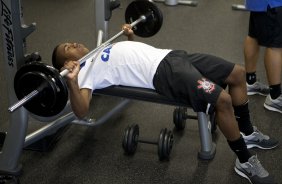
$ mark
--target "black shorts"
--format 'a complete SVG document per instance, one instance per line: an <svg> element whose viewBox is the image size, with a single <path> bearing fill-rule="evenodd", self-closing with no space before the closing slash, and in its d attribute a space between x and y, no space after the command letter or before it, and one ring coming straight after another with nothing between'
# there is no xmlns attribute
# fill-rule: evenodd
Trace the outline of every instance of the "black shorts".
<svg viewBox="0 0 282 184"><path fill-rule="evenodd" d="M155 75L153 81L154 86L157 92L168 97L169 98L182 103L190 104L195 112L209 112L213 111L219 95L222 90L226 87L225 81L232 71L235 64L226 61L220 58L213 56L205 54L188 54L184 51L178 50L169 53L161 62L158 67Z"/></svg>
<svg viewBox="0 0 282 184"><path fill-rule="evenodd" d="M282 48L282 7L278 7L276 8L269 8L268 7L267 12L252 12L250 13L249 26L249 31L248 35L253 38L257 40L259 45L266 47L277 48Z"/></svg>

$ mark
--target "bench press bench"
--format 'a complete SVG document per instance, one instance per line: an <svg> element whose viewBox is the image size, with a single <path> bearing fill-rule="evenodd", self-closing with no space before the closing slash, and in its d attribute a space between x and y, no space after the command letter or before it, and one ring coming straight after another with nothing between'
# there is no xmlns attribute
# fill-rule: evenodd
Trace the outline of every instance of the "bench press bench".
<svg viewBox="0 0 282 184"><path fill-rule="evenodd" d="M131 100L136 100L162 104L174 106L178 107L191 108L190 104L186 104L172 100L162 95L158 94L155 90L143 88L134 87L118 86L111 86L106 88L94 90L92 95L97 95L117 97L123 98L123 100L106 113L96 120L92 119L78 119L71 110L69 101L65 108L62 112L55 116L49 118L37 116L33 114L34 118L43 122L50 122L50 123L38 130L29 135L27 135L25 140L24 147L30 146L31 144L40 140L50 133L47 132L56 132L60 128L65 126L70 123L74 124L90 126L98 126L105 123L107 120L119 112L121 112ZM212 140L212 126L210 120L210 116L205 113L201 112L197 112L198 125L199 129L200 140L201 146L198 155L199 158L205 160L210 160L214 158L216 151L216 144ZM56 121L51 122L53 119Z"/></svg>
<svg viewBox="0 0 282 184"><path fill-rule="evenodd" d="M22 153L22 148L25 148L33 150L43 150L48 149L51 144L61 137L60 134L62 134L65 127L70 123L91 126L97 126L105 122L116 113L121 111L131 100L138 100L181 107L190 108L190 104L185 104L171 100L151 89L120 86L113 86L93 91L93 95L102 95L125 98L121 102L112 109L97 120L88 119L82 120L78 119L71 110L69 101L62 112L52 117L42 117L32 114L35 119L44 122L48 122L46 125L31 133L26 136L26 132L28 125L28 116L27 111L22 108L17 112L20 119L25 119L24 123L19 123L16 121L12 123L7 132L0 132L0 142L2 142L2 152L0 155L2 158L1 162L5 162L9 158L17 163L18 154ZM198 152L198 158L205 160L210 160L214 158L216 151L216 144L212 141L211 128L211 124L209 120L209 115L202 112L197 112L197 116L201 146ZM20 166L15 169L4 169L0 167L0 174L2 173L12 175L19 175L21 168ZM11 153L18 153L17 155ZM3 165L6 163L0 163Z"/></svg>
<svg viewBox="0 0 282 184"><path fill-rule="evenodd" d="M121 103L116 106L111 110L96 121L88 120L78 120L70 108L70 103L68 103L63 111L59 114L53 117L45 119L34 115L35 119L45 122L55 118L56 120L51 122L39 129L27 135L26 132L28 121L21 123L14 122L15 125L9 127L8 134L4 132L0 134L2 145L2 152L0 156L6 159L2 159L3 162L12 156L11 159L17 161L18 155L11 153L16 153L20 154L22 152L22 148L33 149L42 149L41 143L44 142L43 149L50 144L55 140L60 137L60 134L63 133L64 127L71 123L92 126L100 125L117 112L121 111L130 100L137 100L170 105L181 107L190 108L190 105L174 101L163 96L150 89L132 87L118 86L113 86L102 89L95 90L92 95L103 95L124 98ZM211 126L209 120L208 115L202 112L197 112L197 115L199 130L201 146L197 157L204 160L210 160L214 158L216 151L216 144L212 141L211 130ZM0 167L0 173L17 176L20 175L21 168L19 164L19 167L4 170L4 169ZM27 112L22 108L18 111L22 118L27 118ZM47 140L47 144L44 139L47 137L53 136L54 138ZM15 135L19 135L22 139L18 139ZM35 148L32 144L36 144ZM0 163L3 165L6 163Z"/></svg>

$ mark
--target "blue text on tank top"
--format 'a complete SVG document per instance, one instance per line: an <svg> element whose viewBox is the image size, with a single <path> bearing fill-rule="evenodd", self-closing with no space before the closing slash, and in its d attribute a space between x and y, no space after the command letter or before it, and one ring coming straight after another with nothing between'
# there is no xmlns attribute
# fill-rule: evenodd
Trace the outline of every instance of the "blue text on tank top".
<svg viewBox="0 0 282 184"><path fill-rule="evenodd" d="M107 62L109 60L110 56L110 52L112 48L112 44L111 46L107 47L102 51L101 58L103 62Z"/></svg>
<svg viewBox="0 0 282 184"><path fill-rule="evenodd" d="M110 51L112 47L112 45L108 47L107 47L102 51L101 58L103 62L107 62L109 60L110 56ZM81 61L80 68L81 68L85 66L86 62L86 61L82 62Z"/></svg>

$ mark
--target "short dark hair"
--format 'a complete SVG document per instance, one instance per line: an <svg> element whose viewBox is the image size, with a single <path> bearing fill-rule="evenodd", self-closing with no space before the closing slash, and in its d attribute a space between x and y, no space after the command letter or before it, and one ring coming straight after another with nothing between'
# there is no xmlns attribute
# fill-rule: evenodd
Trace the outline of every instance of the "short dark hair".
<svg viewBox="0 0 282 184"><path fill-rule="evenodd" d="M58 60L57 56L57 52L58 48L60 45L57 45L54 49L52 55L52 64L55 68L59 70L63 67L62 63Z"/></svg>

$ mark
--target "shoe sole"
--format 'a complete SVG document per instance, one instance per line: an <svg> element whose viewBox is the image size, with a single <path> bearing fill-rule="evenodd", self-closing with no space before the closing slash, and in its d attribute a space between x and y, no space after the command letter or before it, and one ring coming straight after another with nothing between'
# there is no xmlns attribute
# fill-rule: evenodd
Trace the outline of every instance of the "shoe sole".
<svg viewBox="0 0 282 184"><path fill-rule="evenodd" d="M277 112L282 113L282 111L277 109L278 108L275 108L264 103L264 107L269 110L272 111L273 111Z"/></svg>
<svg viewBox="0 0 282 184"><path fill-rule="evenodd" d="M278 145L278 144L271 147L263 147L258 145L252 144L248 144L247 147L248 149L253 148L259 148L264 150L268 150L276 148Z"/></svg>
<svg viewBox="0 0 282 184"><path fill-rule="evenodd" d="M258 93L260 92L247 92L247 95L251 96L252 95L256 95L267 96L269 94Z"/></svg>
<svg viewBox="0 0 282 184"><path fill-rule="evenodd" d="M244 178L248 179L248 181L252 184L253 184L249 177L242 172L238 169L237 169L235 165L234 169L236 173Z"/></svg>

